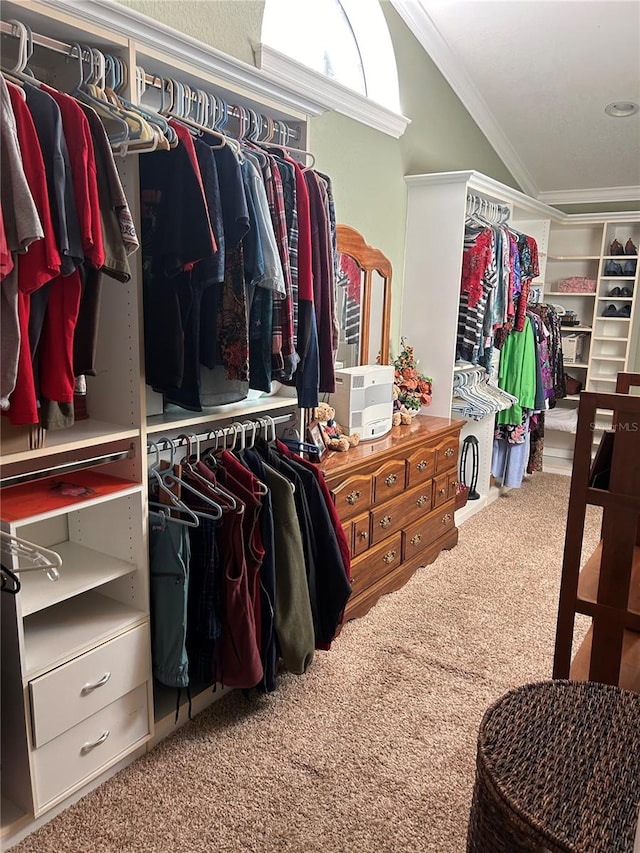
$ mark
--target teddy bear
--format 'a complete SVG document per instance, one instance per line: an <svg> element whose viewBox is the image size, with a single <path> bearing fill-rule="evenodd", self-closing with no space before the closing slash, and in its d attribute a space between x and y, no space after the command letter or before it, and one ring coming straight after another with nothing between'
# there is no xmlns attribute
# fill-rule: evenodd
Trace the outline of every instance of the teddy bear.
<svg viewBox="0 0 640 853"><path fill-rule="evenodd" d="M393 404L392 425L397 426L403 424L407 424L411 423L412 417L404 404L400 403L399 399L399 392L397 387L394 383L393 390Z"/></svg>
<svg viewBox="0 0 640 853"><path fill-rule="evenodd" d="M335 409L326 403L322 402L314 409L314 417L320 424L326 446L331 450L344 452L358 445L360 441L360 437L359 433L355 433L350 436L344 433L340 425L335 422Z"/></svg>

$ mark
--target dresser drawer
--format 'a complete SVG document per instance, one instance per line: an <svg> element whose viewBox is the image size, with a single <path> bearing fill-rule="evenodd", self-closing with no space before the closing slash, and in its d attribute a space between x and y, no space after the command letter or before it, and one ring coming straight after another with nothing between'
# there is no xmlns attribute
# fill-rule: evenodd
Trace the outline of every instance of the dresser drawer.
<svg viewBox="0 0 640 853"><path fill-rule="evenodd" d="M432 504L434 508L445 504L449 499L449 475L443 473L442 475L436 476L433 481L433 495Z"/></svg>
<svg viewBox="0 0 640 853"><path fill-rule="evenodd" d="M411 559L413 555L432 544L436 540L455 527L454 513L456 504L452 501L433 511L423 518L406 527L403 532L403 561Z"/></svg>
<svg viewBox="0 0 640 853"><path fill-rule="evenodd" d="M354 519L350 523L350 535L351 555L354 557L362 553L368 549L370 544L370 514L367 513Z"/></svg>
<svg viewBox="0 0 640 853"><path fill-rule="evenodd" d="M369 549L367 553L352 563L352 597L356 596L377 580L390 573L400 565L401 559L402 534L399 532L387 538L377 546Z"/></svg>
<svg viewBox="0 0 640 853"><path fill-rule="evenodd" d="M32 753L36 799L36 814L48 803L78 784L101 771L142 742L149 733L149 721L146 683L141 685Z"/></svg>
<svg viewBox="0 0 640 853"><path fill-rule="evenodd" d="M407 523L428 513L431 508L431 482L420 485L416 488L397 497L381 506L373 508L371 512L371 545L380 543L384 539L404 527Z"/></svg>
<svg viewBox="0 0 640 853"><path fill-rule="evenodd" d="M413 451L407 457L408 482L407 484L409 488L432 478L435 472L436 452L434 447L425 446L425 447Z"/></svg>
<svg viewBox="0 0 640 853"><path fill-rule="evenodd" d="M405 488L406 471L406 467L404 459L396 459L387 462L374 472L372 476L373 486L373 504L379 504L394 496L403 492Z"/></svg>
<svg viewBox="0 0 640 853"><path fill-rule="evenodd" d="M444 439L437 444L435 450L435 457L436 473L441 473L452 467L457 466L459 447L459 439L457 435L453 435Z"/></svg>
<svg viewBox="0 0 640 853"><path fill-rule="evenodd" d="M361 513L370 507L372 495L372 484L371 475L352 475L347 477L339 483L330 485L330 489L333 496L338 514L343 521Z"/></svg>
<svg viewBox="0 0 640 853"><path fill-rule="evenodd" d="M149 640L148 627L145 623L116 638L29 682L33 738L34 747L40 747L149 679Z"/></svg>

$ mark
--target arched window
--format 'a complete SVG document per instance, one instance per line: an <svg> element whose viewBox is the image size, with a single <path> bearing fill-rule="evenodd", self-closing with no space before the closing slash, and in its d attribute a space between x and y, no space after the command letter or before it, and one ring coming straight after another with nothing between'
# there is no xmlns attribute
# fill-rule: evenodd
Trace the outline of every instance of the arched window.
<svg viewBox="0 0 640 853"><path fill-rule="evenodd" d="M262 28L262 47L273 50L357 93L364 98L399 116L400 112L398 78L393 46L379 0L266 0ZM267 68L267 61L261 66Z"/></svg>

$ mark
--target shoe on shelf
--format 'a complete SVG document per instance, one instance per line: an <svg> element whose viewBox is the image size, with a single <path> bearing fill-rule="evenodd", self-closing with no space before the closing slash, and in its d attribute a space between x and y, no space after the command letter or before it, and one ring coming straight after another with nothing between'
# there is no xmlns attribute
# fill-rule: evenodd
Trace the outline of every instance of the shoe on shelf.
<svg viewBox="0 0 640 853"><path fill-rule="evenodd" d="M613 297L611 298L619 297L622 295L621 290L620 288L616 286L606 295L609 297Z"/></svg>
<svg viewBox="0 0 640 853"><path fill-rule="evenodd" d="M627 287L622 287L620 290L620 296L623 297L632 297L633 295L633 290Z"/></svg>
<svg viewBox="0 0 640 853"><path fill-rule="evenodd" d="M631 314L631 304L627 304L617 310L617 316L623 318L629 318Z"/></svg>
<svg viewBox="0 0 640 853"><path fill-rule="evenodd" d="M610 245L609 250L609 255L622 255L625 253L623 245L615 238Z"/></svg>
<svg viewBox="0 0 640 853"><path fill-rule="evenodd" d="M605 265L604 272L604 276L619 276L623 274L623 268L621 264L617 262L612 260L608 260Z"/></svg>
<svg viewBox="0 0 640 853"><path fill-rule="evenodd" d="M613 317L618 316L618 312L617 307L613 304L609 304L604 310L602 314L603 317Z"/></svg>
<svg viewBox="0 0 640 853"><path fill-rule="evenodd" d="M638 255L638 250L631 239L630 237L626 243L624 247L624 255Z"/></svg>
<svg viewBox="0 0 640 853"><path fill-rule="evenodd" d="M636 268L636 264L637 264L636 260L627 260L624 265L623 272L625 276L635 276Z"/></svg>

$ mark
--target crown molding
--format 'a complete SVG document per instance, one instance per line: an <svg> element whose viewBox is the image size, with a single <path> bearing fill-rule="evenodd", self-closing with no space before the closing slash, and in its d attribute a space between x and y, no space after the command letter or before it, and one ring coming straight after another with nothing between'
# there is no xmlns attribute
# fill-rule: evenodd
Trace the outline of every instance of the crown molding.
<svg viewBox="0 0 640 853"><path fill-rule="evenodd" d="M630 211L600 212L581 214L572 214L559 210L539 199L533 198L488 176L476 171L468 170L404 176L408 187L463 184L471 191L482 193L491 200L505 203L541 218L546 218L564 225L608 222L625 222L634 221L640 217L640 211ZM592 197L584 201L598 202Z"/></svg>
<svg viewBox="0 0 640 853"><path fill-rule="evenodd" d="M540 201L550 204L569 204L623 202L640 200L640 186L628 186L624 187L612 187L572 190L543 191L539 193L537 197Z"/></svg>
<svg viewBox="0 0 640 853"><path fill-rule="evenodd" d="M285 111L289 109L296 115L317 116L328 109L311 91L308 97L300 92L295 76L288 79L277 78L268 73L223 52L192 37L112 0L38 0L38 5L54 12L58 10L69 14L78 20L121 33L125 33L144 51L145 46L189 65L195 69L205 71L231 87L249 89L257 99L269 99Z"/></svg>
<svg viewBox="0 0 640 853"><path fill-rule="evenodd" d="M300 95L315 99L327 109L334 110L395 138L399 138L404 132L411 120L398 114L318 72L317 72L264 44L258 44L253 47L257 65L261 70L269 73L271 79L284 81L295 80L296 90Z"/></svg>
<svg viewBox="0 0 640 853"><path fill-rule="evenodd" d="M434 22L418 0L390 0L390 2L433 61L498 155L525 193L533 197L538 197L539 190L530 174L511 143L494 117L486 102L447 44Z"/></svg>

